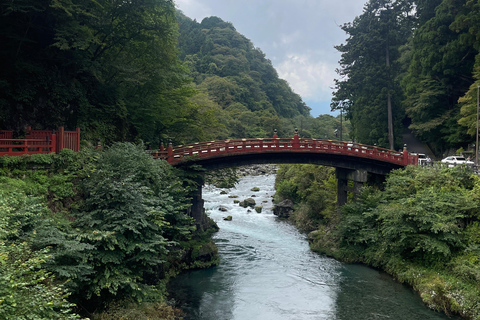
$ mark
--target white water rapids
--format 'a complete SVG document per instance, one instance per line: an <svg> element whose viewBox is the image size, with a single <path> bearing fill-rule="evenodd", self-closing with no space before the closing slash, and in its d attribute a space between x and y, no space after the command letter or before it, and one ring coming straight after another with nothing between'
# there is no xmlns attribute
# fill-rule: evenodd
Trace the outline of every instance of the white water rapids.
<svg viewBox="0 0 480 320"><path fill-rule="evenodd" d="M335 320L384 319L409 320L450 319L444 315L430 310L423 305L419 297L408 288L395 282L384 273L359 265L347 265L311 252L305 236L289 223L278 219L272 212L272 196L274 192L274 175L242 177L236 188L223 195L219 193L223 190L207 185L202 192L207 213L220 226L220 231L213 237L219 249L221 264L213 268L185 273L171 283L170 290L179 307L186 311L185 320L304 320L316 319ZM241 207L234 203L235 198L241 201L252 196L263 209L261 213ZM222 219L229 215L233 217L231 222ZM219 207L225 207L228 211L220 211ZM250 191L257 186L261 191Z"/></svg>

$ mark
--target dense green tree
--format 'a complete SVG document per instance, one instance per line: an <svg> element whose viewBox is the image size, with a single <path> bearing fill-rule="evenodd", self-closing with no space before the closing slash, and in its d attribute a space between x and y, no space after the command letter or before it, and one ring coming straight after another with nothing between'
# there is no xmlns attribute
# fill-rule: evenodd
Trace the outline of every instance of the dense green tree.
<svg viewBox="0 0 480 320"><path fill-rule="evenodd" d="M82 292L82 297L88 299L100 295L100 301L107 301L111 299L132 298L139 300L152 292L150 285L155 285L160 275L156 275L157 269L165 260L169 245L178 240L186 240L193 229L192 219L185 215L186 203L186 192L181 186L168 164L157 161L145 153L143 147L130 144L116 144L100 154L95 169L83 183L85 202L81 209L76 215L75 226L86 234L85 241L94 247L90 252L87 262L92 268L93 274L82 283L83 287L77 292Z"/></svg>
<svg viewBox="0 0 480 320"><path fill-rule="evenodd" d="M459 97L463 96L472 82L472 73L475 56L478 51L475 44L476 34L471 34L469 29L474 20L468 23L466 18L474 8L470 8L471 3L465 7L466 1L460 0L444 0L436 8L434 16L418 27L408 45L411 55L408 72L402 82L406 94L405 105L406 113L411 119L410 128L422 139L427 142L439 153L448 148L457 147L469 140L465 135L465 130L456 123L460 117L460 109L457 103ZM472 12L472 17L476 16Z"/></svg>
<svg viewBox="0 0 480 320"><path fill-rule="evenodd" d="M461 116L458 123L467 128L467 134L475 137L476 127L476 123L478 87L480 84L480 53L479 55L480 49L478 41L480 33L480 23L478 16L480 13L480 7L478 3L472 2L467 2L464 7L465 9L457 15L455 20L450 27L457 32L461 33L461 41L471 46L471 48L477 52L474 63L472 73L473 80L465 95L459 98L459 104L461 107Z"/></svg>
<svg viewBox="0 0 480 320"><path fill-rule="evenodd" d="M203 122L206 117L211 117L211 113L197 106L188 99L196 93L188 84L187 69L180 64L177 55L177 30L176 13L173 1L169 0L132 1L127 3L104 1L66 1L47 0L41 1L1 2L0 7L3 18L0 24L0 40L4 44L0 52L0 100L1 128L21 131L28 125L44 129L52 129L62 126L73 128L79 125L85 139L95 140L99 137L108 142L138 138L157 144L162 136L177 138L178 143L184 143L189 135L180 136L186 130L197 131L201 136L206 126L214 125L214 121Z"/></svg>
<svg viewBox="0 0 480 320"><path fill-rule="evenodd" d="M402 92L398 82L398 78L401 68L398 62L400 46L405 44L410 34L412 27L412 21L411 17L412 5L410 1L405 0L389 1L369 1L364 8L364 12L351 23L346 24L341 27L349 36L346 43L335 47L343 54L340 63L341 67L338 72L342 79L336 81L336 89L332 103L332 109L336 110L341 109L345 111L352 124L351 137L359 142L393 148L401 145L401 123L404 113L400 102L402 98Z"/></svg>

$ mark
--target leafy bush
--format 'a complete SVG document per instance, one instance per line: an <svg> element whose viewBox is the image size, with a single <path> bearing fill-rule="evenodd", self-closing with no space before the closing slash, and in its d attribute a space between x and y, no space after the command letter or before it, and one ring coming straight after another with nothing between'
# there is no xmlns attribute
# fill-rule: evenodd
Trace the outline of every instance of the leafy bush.
<svg viewBox="0 0 480 320"><path fill-rule="evenodd" d="M480 317L480 309L478 305L478 281L480 281L480 225L478 212L480 195L480 179L464 168L426 169L409 167L404 170L393 171L387 178L383 192L370 188L365 189L359 202L345 205L342 209L342 215L335 231L330 233L337 241L335 250L323 248L321 243L313 245L346 261L360 261L383 269L393 274L398 280L408 282L421 294L422 298L430 307L447 312L455 312L471 319ZM321 237L316 236L315 240L321 241Z"/></svg>
<svg viewBox="0 0 480 320"><path fill-rule="evenodd" d="M82 183L85 200L81 209L76 215L75 226L88 235L84 240L95 248L91 251L87 262L94 271L88 280L83 283L83 292L88 299L94 296L101 296L101 300L117 299L126 297L142 300L153 288L145 285L145 276L155 279L156 268L164 262L170 241L187 236L192 230L192 220L181 211L186 207L185 199L181 197L184 191L169 165L162 161L155 160L144 152L143 146L126 143L117 143L100 154L94 170Z"/></svg>
<svg viewBox="0 0 480 320"><path fill-rule="evenodd" d="M67 301L69 294L60 283L56 282L52 275L43 268L44 264L50 257L47 249L37 250L32 250L31 241L36 232L35 227L47 211L37 198L28 197L24 193L0 189L0 232L0 319L62 319L80 319L70 310L75 305Z"/></svg>
<svg viewBox="0 0 480 320"><path fill-rule="evenodd" d="M275 184L276 190L275 201L279 202L285 199L289 199L293 201L296 207L294 212L291 216L291 220L299 227L304 230L309 231L315 230L319 225L324 224L336 213L336 181L334 172L334 168L312 165L282 165L277 172Z"/></svg>

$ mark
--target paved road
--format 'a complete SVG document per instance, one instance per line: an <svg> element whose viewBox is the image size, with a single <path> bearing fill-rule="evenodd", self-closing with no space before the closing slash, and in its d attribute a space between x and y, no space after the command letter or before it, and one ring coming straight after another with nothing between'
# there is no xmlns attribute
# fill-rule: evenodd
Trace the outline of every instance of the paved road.
<svg viewBox="0 0 480 320"><path fill-rule="evenodd" d="M409 152L416 153L423 153L430 157L430 158L435 159L435 157L433 153L428 146L428 145L418 140L415 136L411 131L410 129L405 129L402 135L404 145L405 144L407 144L407 148Z"/></svg>

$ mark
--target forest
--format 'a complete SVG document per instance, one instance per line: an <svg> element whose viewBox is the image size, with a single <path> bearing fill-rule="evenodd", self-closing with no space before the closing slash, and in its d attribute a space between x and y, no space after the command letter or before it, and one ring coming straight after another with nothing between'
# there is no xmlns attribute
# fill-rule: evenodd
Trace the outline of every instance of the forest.
<svg viewBox="0 0 480 320"><path fill-rule="evenodd" d="M179 312L165 302L165 282L181 270L209 266L218 262L210 237L216 226L198 231L188 214L188 201L195 177L153 160L143 151L170 140L174 145L218 139L271 137L276 128L280 137L291 137L296 127L301 137L310 138L342 139L397 149L402 146L401 133L408 127L438 155L461 148L468 149L474 142L479 71L480 3L468 0L369 0L358 18L341 26L349 38L335 48L342 54L331 106L333 111L341 110L346 119L330 115L310 116L310 109L277 73L270 60L230 23L213 16L198 22L177 11L173 0L90 1L82 0L0 0L0 127L22 137L27 126L44 130L81 128L82 153L65 151L58 155L0 158L0 319L81 319L113 319L136 306L130 319L175 319ZM336 207L335 178L333 168L286 166L279 169L276 200L291 198L297 207L293 222L310 233L312 249L343 260L369 264L386 270L413 286L431 307L479 320L478 184L478 180L467 172L446 169L440 172L408 170L392 173L382 190L367 188L360 201L347 205L339 216ZM104 150L94 149L99 140ZM443 294L431 296L432 290Z"/></svg>
<svg viewBox="0 0 480 320"><path fill-rule="evenodd" d="M462 147L466 149L475 142L476 113L478 78L479 23L478 25L479 4L474 1L442 0L396 1L368 1L364 8L364 12L353 21L342 26L348 37L345 43L336 47L341 54L340 67L337 71L339 75L331 107L345 111L352 124L351 138L367 144L376 143L385 147L400 146L403 127L409 127L419 139L428 144L438 158L446 152Z"/></svg>

